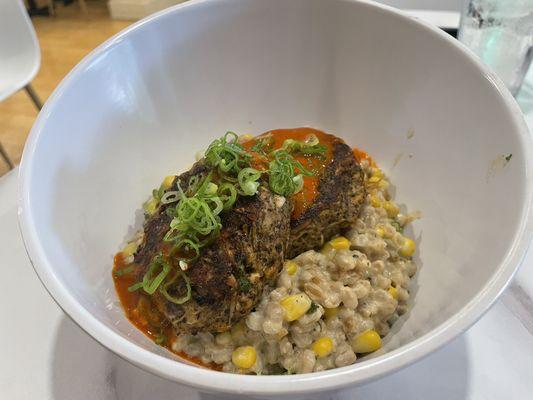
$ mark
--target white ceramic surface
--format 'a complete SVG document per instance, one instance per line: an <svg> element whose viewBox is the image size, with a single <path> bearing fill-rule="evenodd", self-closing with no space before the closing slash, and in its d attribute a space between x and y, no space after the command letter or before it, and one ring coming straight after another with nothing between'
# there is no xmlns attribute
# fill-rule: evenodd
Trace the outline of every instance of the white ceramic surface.
<svg viewBox="0 0 533 400"><path fill-rule="evenodd" d="M251 394L291 394L330 389L358 383L384 375L428 354L466 329L493 303L514 274L530 237L531 162L529 137L519 109L500 81L448 35L389 8L368 3L336 0L240 1L195 1L165 11L138 23L101 46L75 68L53 94L35 124L23 156L20 189L20 223L27 249L41 280L62 308L86 331L117 354L158 375L207 390ZM412 311L393 330L382 351L353 366L314 374L272 377L237 376L200 369L178 362L135 330L122 315L109 277L113 254L140 223L138 208L149 192L167 174L187 167L193 160L193 153L227 130L258 133L271 128L310 125L337 134L368 151L392 177L399 201L423 212L423 218L414 225L422 267L414 287L415 301ZM513 153L510 163L504 164L501 157Z"/></svg>

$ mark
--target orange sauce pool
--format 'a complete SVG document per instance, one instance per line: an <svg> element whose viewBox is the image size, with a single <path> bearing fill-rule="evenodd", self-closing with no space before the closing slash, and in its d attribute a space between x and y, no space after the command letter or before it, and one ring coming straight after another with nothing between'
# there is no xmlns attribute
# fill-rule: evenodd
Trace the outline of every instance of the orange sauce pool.
<svg viewBox="0 0 533 400"><path fill-rule="evenodd" d="M221 366L213 363L209 364L204 364L197 358L189 356L183 352L177 352L172 349L172 342L176 339L176 335L171 325L166 318L157 308L153 302L151 296L142 294L140 290L132 292L128 291L129 287L137 282L137 266L133 264L126 265L123 254L120 252L114 256L114 265L112 274L115 288L120 301L126 316L134 326L155 342L171 352L188 361L203 367L215 370L221 370ZM117 271L119 271L132 266L132 271L121 275L117 275ZM164 338L164 342L158 343L160 338Z"/></svg>
<svg viewBox="0 0 533 400"><path fill-rule="evenodd" d="M266 153L282 147L283 143L286 139L291 139L302 141L309 137L312 134L318 138L320 144L326 146L326 152L319 155L296 155L295 159L301 163L304 168L313 172L313 176L303 176L304 185L303 189L292 197L294 204L292 219L297 219L312 204L316 197L318 192L318 183L322 174L327 166L332 160L333 146L335 143L342 142L342 140L334 136L312 128L304 127L299 128L287 129L279 129L266 132L243 143L243 147L254 155L253 166L258 169L268 169L268 160L261 154L252 150L261 140L265 144L263 148Z"/></svg>
<svg viewBox="0 0 533 400"><path fill-rule="evenodd" d="M353 152L356 159L358 163L360 163L365 160L368 160L369 164L373 167L377 168L377 165L371 157L364 151L357 148L353 148Z"/></svg>

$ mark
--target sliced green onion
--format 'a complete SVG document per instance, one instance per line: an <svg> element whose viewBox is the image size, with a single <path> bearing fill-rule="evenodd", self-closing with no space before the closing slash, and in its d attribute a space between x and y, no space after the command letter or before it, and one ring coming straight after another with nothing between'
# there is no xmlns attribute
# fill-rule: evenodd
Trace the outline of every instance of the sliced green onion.
<svg viewBox="0 0 533 400"><path fill-rule="evenodd" d="M259 186L258 180L261 176L262 172L257 170L253 168L248 167L241 170L238 175L238 181L242 194L246 196L252 196L256 194Z"/></svg>
<svg viewBox="0 0 533 400"><path fill-rule="evenodd" d="M195 185L196 189L196 193L184 193L178 181L177 187L180 194L180 200L177 205L173 207L172 218L169 231L168 230L163 239L168 242L174 242L173 248L173 252L178 252L182 250L195 252L195 259L199 254L199 249L208 243L212 242L218 235L222 226L221 220L219 215L227 204L228 199L223 199L217 195L217 192L222 189L231 195L231 190L223 184L219 186L211 182L211 178L212 174L210 173L202 180L190 180L189 183Z"/></svg>
<svg viewBox="0 0 533 400"><path fill-rule="evenodd" d="M227 132L223 137L212 142L205 153L205 158L208 164L214 168L218 168L221 173L236 176L242 168L249 166L249 160L251 157L238 142L238 136L233 132Z"/></svg>
<svg viewBox="0 0 533 400"><path fill-rule="evenodd" d="M304 184L303 177L301 174L298 174L292 179L295 185L294 189L294 193L296 193L300 192L303 188Z"/></svg>
<svg viewBox="0 0 533 400"><path fill-rule="evenodd" d="M175 202L179 200L180 195L178 191L168 191L164 193L160 200L162 204L169 204Z"/></svg>
<svg viewBox="0 0 533 400"><path fill-rule="evenodd" d="M251 151L253 151L264 156L268 156L265 150L265 147L270 147L270 146L272 142L272 136L269 136L258 139L257 142L251 147Z"/></svg>
<svg viewBox="0 0 533 400"><path fill-rule="evenodd" d="M160 291L167 300L173 303L178 305L183 304L191 299L191 292L192 292L190 283L189 279L185 273L180 270L176 270L176 272L172 279L161 286ZM178 276L183 278L184 282L185 282L187 291L186 295L180 298L176 298L168 293L168 288L173 285L176 280Z"/></svg>
<svg viewBox="0 0 533 400"><path fill-rule="evenodd" d="M312 173L304 168L299 161L295 160L288 152L284 150L274 152L274 158L269 165L269 185L272 191L286 197L295 194L303 188L303 180L302 175L307 176L312 176ZM300 178L296 177L300 174Z"/></svg>
<svg viewBox="0 0 533 400"><path fill-rule="evenodd" d="M142 288L143 286L143 282L139 282L135 284L129 287L128 286L128 291L131 292L137 291L137 290Z"/></svg>
<svg viewBox="0 0 533 400"><path fill-rule="evenodd" d="M194 252L194 255L188 258L183 257L181 253L179 257L186 261L193 261L199 256L200 252L199 244L197 239L193 240L185 238L182 238L175 242L174 248L176 251L183 250L188 253Z"/></svg>
<svg viewBox="0 0 533 400"><path fill-rule="evenodd" d="M205 194L208 195L214 195L217 193L218 187L217 185L211 182L210 181L205 191Z"/></svg>
<svg viewBox="0 0 533 400"><path fill-rule="evenodd" d="M116 270L114 273L115 276L118 277L122 276L126 274L130 273L134 271L134 267L133 266L129 266L124 268Z"/></svg>
<svg viewBox="0 0 533 400"><path fill-rule="evenodd" d="M285 151L292 154L296 154L296 153L308 155L318 154L322 154L326 152L327 148L323 145L319 144L319 141L316 135L310 134L304 141L300 141L292 139L288 139L284 140L281 148L274 151L276 153L281 151Z"/></svg>
<svg viewBox="0 0 533 400"><path fill-rule="evenodd" d="M309 146L315 146L319 144L319 140L317 136L313 134L310 134L305 138L304 143Z"/></svg>
<svg viewBox="0 0 533 400"><path fill-rule="evenodd" d="M220 185L218 190L218 194L223 204L223 210L228 211L232 207L236 200L237 196L237 191L234 184L226 182Z"/></svg>
<svg viewBox="0 0 533 400"><path fill-rule="evenodd" d="M170 265L164 261L162 256L160 255L153 258L148 270L145 274L142 281L144 291L150 295L154 293L155 291L163 281L170 271ZM153 276L154 274L160 267L161 271L154 277Z"/></svg>

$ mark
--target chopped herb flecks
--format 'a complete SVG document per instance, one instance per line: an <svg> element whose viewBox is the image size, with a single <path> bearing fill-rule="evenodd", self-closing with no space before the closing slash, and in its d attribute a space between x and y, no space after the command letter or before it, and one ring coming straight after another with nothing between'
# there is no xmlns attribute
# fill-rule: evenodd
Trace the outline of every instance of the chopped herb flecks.
<svg viewBox="0 0 533 400"><path fill-rule="evenodd" d="M307 311L306 314L311 314L315 312L318 308L318 305L313 301L312 303L311 301L311 305L310 307Z"/></svg>

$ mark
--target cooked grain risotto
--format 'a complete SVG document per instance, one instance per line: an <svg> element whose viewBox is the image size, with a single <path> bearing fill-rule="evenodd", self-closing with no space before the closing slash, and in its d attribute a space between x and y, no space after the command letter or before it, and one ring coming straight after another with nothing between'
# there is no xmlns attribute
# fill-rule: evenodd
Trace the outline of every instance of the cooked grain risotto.
<svg viewBox="0 0 533 400"><path fill-rule="evenodd" d="M176 337L171 345L172 350L184 353L207 364L214 363L220 365L223 371L236 373L275 374L305 373L346 366L354 363L360 355L374 351L381 347L381 338L387 334L393 322L408 310L409 284L417 268L411 257L415 249L414 241L403 234L403 227L414 218L402 213L390 197L387 189L389 184L382 172L364 160L361 164L365 172L368 193L359 219L345 235L333 239L324 245L320 252L311 250L285 262L283 270L277 279L275 287L265 289L260 302L253 312L229 331L215 335L207 332L195 334L182 334Z"/></svg>

